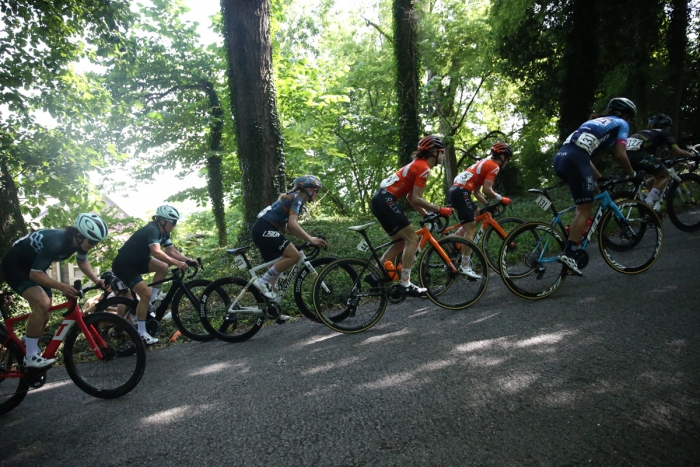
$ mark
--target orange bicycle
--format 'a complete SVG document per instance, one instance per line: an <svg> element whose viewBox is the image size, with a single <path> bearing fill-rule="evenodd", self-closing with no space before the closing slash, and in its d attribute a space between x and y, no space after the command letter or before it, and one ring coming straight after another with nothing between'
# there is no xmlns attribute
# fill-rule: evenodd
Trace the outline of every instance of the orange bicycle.
<svg viewBox="0 0 700 467"><path fill-rule="evenodd" d="M327 265L313 283L313 302L317 315L329 327L337 332L354 333L369 329L381 319L389 299L399 299L403 297L400 286L394 282L380 262L380 254L389 246L402 240L393 240L374 248L366 230L376 222L348 228L364 237L357 247L359 251L370 251L370 258L341 258ZM420 221L421 228L415 232L419 237L417 268L420 286L427 288L427 297L436 304L446 309L461 310L474 304L483 294L488 283L488 265L480 248L474 242L451 235L436 240L432 233L444 218L433 212ZM480 276L475 279L459 273L458 269L462 248L471 248L472 269Z"/></svg>

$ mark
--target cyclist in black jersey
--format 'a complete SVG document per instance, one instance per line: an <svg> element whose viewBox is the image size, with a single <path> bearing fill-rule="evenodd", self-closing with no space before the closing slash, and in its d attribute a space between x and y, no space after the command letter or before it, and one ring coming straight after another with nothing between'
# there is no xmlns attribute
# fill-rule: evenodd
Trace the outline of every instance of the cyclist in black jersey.
<svg viewBox="0 0 700 467"><path fill-rule="evenodd" d="M322 238L310 236L299 224L298 220L306 203L314 202L322 185L320 179L312 175L305 175L294 180L294 187L292 191L280 195L277 201L264 209L258 214L258 218L251 228L251 235L254 242L258 247L265 262L280 258L262 277L256 280L256 285L266 297L275 301L277 297L274 287L280 275L299 261L300 253L280 231L286 229L289 233L318 247L327 247L327 243ZM290 318L286 315L281 315L279 319L284 321Z"/></svg>
<svg viewBox="0 0 700 467"><path fill-rule="evenodd" d="M611 150L618 163L628 175L636 176L636 172L632 169L626 154L626 143L629 132L629 123L636 114L636 107L632 101L626 98L612 98L602 115L594 115L567 138L553 159L553 167L557 176L568 184L576 206L575 216L570 225L569 238L563 253L558 258L571 272L578 276L582 275L573 256L575 247L584 230L586 222L592 216L593 200L596 189L595 180L602 177L591 161L591 157L601 152Z"/></svg>
<svg viewBox="0 0 700 467"><path fill-rule="evenodd" d="M136 231L122 246L112 264L112 272L139 296L139 303L136 310L138 331L146 344L151 345L157 343L158 339L147 333L146 326L146 320L152 303L158 295L160 288L155 286L150 289L140 274L155 272L153 282L165 279L169 266L174 266L184 272L188 269L188 261L195 262L181 253L173 246L170 236L180 217L179 212L173 206L163 205L158 207L150 223Z"/></svg>
<svg viewBox="0 0 700 467"><path fill-rule="evenodd" d="M643 171L654 177L653 184L645 200L647 204L653 207L659 199L661 193L670 180L670 176L667 169L663 163L653 156L660 147L668 148L672 156L692 158L697 156L680 148L671 134L672 119L664 114L656 114L649 118L647 129L635 133L627 139L627 155L634 170Z"/></svg>
<svg viewBox="0 0 700 467"><path fill-rule="evenodd" d="M35 231L17 240L3 256L0 262L0 269L5 280L11 288L29 302L31 313L27 321L25 339L26 355L23 362L26 367L43 368L55 362L55 358L45 359L39 355L38 342L49 319L48 311L51 305L52 289L60 290L67 298L78 297L78 291L71 285L54 280L46 272L53 262L62 261L76 254L77 264L80 270L95 284L104 288L104 283L94 272L87 257L89 250L107 237L108 229L105 223L96 214L84 213L77 216L74 226L59 230L53 229L43 229Z"/></svg>

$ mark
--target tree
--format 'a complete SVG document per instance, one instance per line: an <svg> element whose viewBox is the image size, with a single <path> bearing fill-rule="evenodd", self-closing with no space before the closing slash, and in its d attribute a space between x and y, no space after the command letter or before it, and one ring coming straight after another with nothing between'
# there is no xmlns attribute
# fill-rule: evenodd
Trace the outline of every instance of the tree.
<svg viewBox="0 0 700 467"><path fill-rule="evenodd" d="M276 197L285 187L285 161L283 151L283 143L277 111L276 96L273 74L270 28L270 6L268 0L222 0L224 39L228 64L228 74L231 104L238 147L238 157L242 178L242 194L246 225L243 232L247 232L260 210L274 201Z"/></svg>

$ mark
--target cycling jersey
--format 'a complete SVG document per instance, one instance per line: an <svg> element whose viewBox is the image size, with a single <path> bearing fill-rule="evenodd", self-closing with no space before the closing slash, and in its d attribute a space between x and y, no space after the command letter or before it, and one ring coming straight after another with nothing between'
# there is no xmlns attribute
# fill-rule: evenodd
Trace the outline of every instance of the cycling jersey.
<svg viewBox="0 0 700 467"><path fill-rule="evenodd" d="M302 193L298 191L293 191L284 195L274 203L261 211L257 217L261 219L265 219L279 230L285 227L288 222L290 213L300 216L303 212L304 203Z"/></svg>
<svg viewBox="0 0 700 467"><path fill-rule="evenodd" d="M635 133L627 139L627 151L645 151L651 154L654 154L658 148L663 147L675 148L677 145L669 129L647 129Z"/></svg>
<svg viewBox="0 0 700 467"><path fill-rule="evenodd" d="M118 251L118 255L121 259L132 264L140 263L148 259L151 255L150 245L158 244L164 249L173 245L169 233L161 232L158 224L154 220L145 226L137 230L124 244Z"/></svg>
<svg viewBox="0 0 700 467"><path fill-rule="evenodd" d="M430 167L426 159L418 158L400 169L394 174L382 181L380 187L393 195L396 199L400 199L413 191L414 186L421 188L425 188L430 174Z"/></svg>
<svg viewBox="0 0 700 467"><path fill-rule="evenodd" d="M587 121L584 123L564 141L564 145L571 144L576 146L584 150L591 156L603 151L610 149L614 144L626 144L629 133L629 124L623 119L617 116L606 116Z"/></svg>
<svg viewBox="0 0 700 467"><path fill-rule="evenodd" d="M462 187L471 193L482 186L486 180L494 181L501 167L491 158L486 158L472 165L456 176L453 184Z"/></svg>

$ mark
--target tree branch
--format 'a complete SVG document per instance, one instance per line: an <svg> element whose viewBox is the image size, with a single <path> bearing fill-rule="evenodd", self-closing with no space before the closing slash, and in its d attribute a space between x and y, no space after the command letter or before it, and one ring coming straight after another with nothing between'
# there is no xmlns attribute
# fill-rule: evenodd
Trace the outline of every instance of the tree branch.
<svg viewBox="0 0 700 467"><path fill-rule="evenodd" d="M362 16L360 17L366 22L367 26L369 26L373 27L383 36L393 44L393 38L385 33L380 27L371 21L366 18Z"/></svg>

